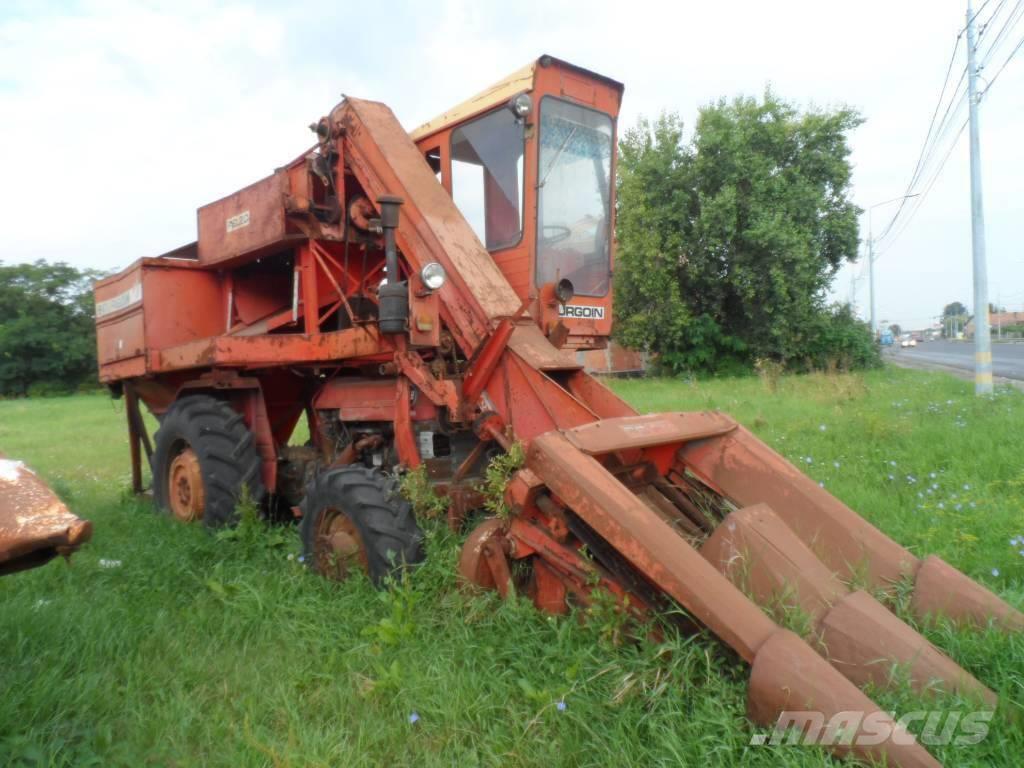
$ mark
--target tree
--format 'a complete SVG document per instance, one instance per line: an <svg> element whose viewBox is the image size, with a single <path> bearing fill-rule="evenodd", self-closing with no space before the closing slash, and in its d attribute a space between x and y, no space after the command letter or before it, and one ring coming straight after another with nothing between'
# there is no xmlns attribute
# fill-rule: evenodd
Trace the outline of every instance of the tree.
<svg viewBox="0 0 1024 768"><path fill-rule="evenodd" d="M25 395L34 386L50 391L71 391L96 377L96 348L91 283L101 275L93 270L79 270L64 263L49 264L41 260L32 264L0 265L0 395Z"/></svg>
<svg viewBox="0 0 1024 768"><path fill-rule="evenodd" d="M942 321L943 319L943 335L946 337L956 337L960 331L964 328L969 319L969 315L966 306L957 300L946 305L943 310Z"/></svg>
<svg viewBox="0 0 1024 768"><path fill-rule="evenodd" d="M893 336L898 338L902 333L902 329L900 325L895 323L889 325L889 329Z"/></svg>
<svg viewBox="0 0 1024 768"><path fill-rule="evenodd" d="M672 369L721 370L735 364L748 365L757 358L771 358L796 368L807 364L812 333L820 332L826 290L842 262L857 258L859 209L848 199L851 174L847 134L862 121L852 109L800 112L768 91L760 101L746 97L701 108L692 140L684 143L682 123L675 114L664 114L653 123L642 119L621 141L618 185L617 334L624 343L658 352L660 360ZM854 316L840 313L834 317L846 317L867 333Z"/></svg>

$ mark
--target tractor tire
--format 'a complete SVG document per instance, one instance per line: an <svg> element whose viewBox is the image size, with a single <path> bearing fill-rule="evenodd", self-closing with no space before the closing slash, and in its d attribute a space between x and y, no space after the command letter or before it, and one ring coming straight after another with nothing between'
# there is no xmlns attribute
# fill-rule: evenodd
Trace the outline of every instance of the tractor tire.
<svg viewBox="0 0 1024 768"><path fill-rule="evenodd" d="M261 480L261 463L252 433L247 428L243 417L227 403L206 395L191 395L176 401L165 414L156 433L152 465L154 499L158 507L182 522L202 521L208 528L219 528L237 522L236 506L246 488L250 500L260 504L265 493Z"/></svg>
<svg viewBox="0 0 1024 768"><path fill-rule="evenodd" d="M387 577L424 560L423 534L415 519L411 504L400 496L397 479L378 470L354 465L324 471L309 483L301 508L303 514L300 529L305 563L318 574L334 580L343 580L356 568L363 570L376 587L383 587Z"/></svg>

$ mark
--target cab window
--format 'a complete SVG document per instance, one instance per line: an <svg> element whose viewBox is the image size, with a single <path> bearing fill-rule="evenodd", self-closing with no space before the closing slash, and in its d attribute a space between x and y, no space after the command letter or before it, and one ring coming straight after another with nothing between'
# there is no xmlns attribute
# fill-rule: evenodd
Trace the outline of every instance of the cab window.
<svg viewBox="0 0 1024 768"><path fill-rule="evenodd" d="M550 97L541 100L539 136L537 261L536 278L538 287L565 278L572 282L577 296L605 296L609 290L611 168L613 125L609 115Z"/></svg>
<svg viewBox="0 0 1024 768"><path fill-rule="evenodd" d="M452 198L487 250L496 250L514 245L520 241L522 234L524 128L509 109L502 108L453 130L451 137Z"/></svg>

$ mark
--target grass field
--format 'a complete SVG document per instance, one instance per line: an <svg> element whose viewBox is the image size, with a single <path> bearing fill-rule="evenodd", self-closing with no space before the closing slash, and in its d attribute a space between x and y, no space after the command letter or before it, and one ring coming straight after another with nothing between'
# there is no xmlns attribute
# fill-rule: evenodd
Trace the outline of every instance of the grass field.
<svg viewBox="0 0 1024 768"><path fill-rule="evenodd" d="M667 635L663 642L612 643L614 618L599 612L582 621L542 617L528 603L462 595L453 576L460 540L439 527L428 528L428 563L392 592L376 593L364 578L333 585L309 575L295 559L299 547L294 531L281 528L258 540L241 533L227 540L172 523L129 496L123 406L100 395L0 403L0 450L27 461L49 480L76 513L95 522L95 540L72 559L0 580L0 765L263 766L689 765L816 766L831 759L812 747L749 747L753 729L744 715L747 668L710 637ZM935 552L1019 605L1024 603L1024 547L1009 542L1024 535L1024 394L1002 390L992 401L975 401L968 384L940 374L888 369L866 375L783 378L775 391L756 378L694 383L667 380L614 382L613 387L642 410L722 409L737 417L824 486L918 554ZM1024 637L937 627L926 629L932 639L1003 698L988 738L978 746L934 748L946 765L1019 765L1024 749ZM899 713L922 707L910 695L898 692L877 694L875 699ZM942 709L965 709L965 703L946 699Z"/></svg>

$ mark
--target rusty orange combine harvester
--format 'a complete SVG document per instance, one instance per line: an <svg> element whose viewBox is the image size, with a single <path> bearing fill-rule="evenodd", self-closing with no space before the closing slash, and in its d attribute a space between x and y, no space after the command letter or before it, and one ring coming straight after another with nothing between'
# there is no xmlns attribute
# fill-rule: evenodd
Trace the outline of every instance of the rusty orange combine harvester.
<svg viewBox="0 0 1024 768"><path fill-rule="evenodd" d="M158 258L145 258L96 286L100 377L126 400L135 488L141 491L143 450L150 461L156 504L183 521L230 524L243 490L273 509L295 510L308 560L324 576L339 578L358 567L379 583L393 567L422 558L422 536L409 504L397 497L395 471L420 467L450 502L449 523L457 527L483 501L477 485L490 459L521 443L526 459L506 488L511 516L482 522L468 535L459 568L466 579L506 595L513 583L543 610L561 614L602 588L641 615L678 604L752 666L748 708L753 721L771 725L782 710L864 711L893 724L857 686L888 683L893 664L905 665L920 690L940 685L993 706L994 694L894 615L872 595L909 587L914 614L1022 629L1022 614L935 556L920 560L819 487L728 416L711 412L640 414L581 369L576 352L604 348L611 330L616 128L622 84L546 55L482 93L408 134L385 104L348 97L313 125L316 146L268 177L198 210L198 241ZM936 764L920 744L892 739L870 746L839 747L904 766ZM781 628L771 615L794 606L811 618L805 638ZM140 400L161 422L152 444L142 424ZM303 417L311 435L308 444L289 444ZM850 587L855 573L870 591Z"/></svg>

